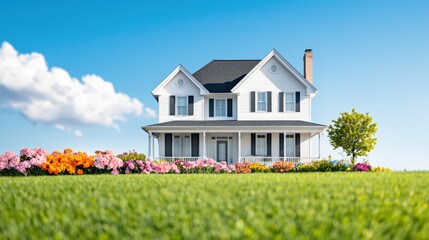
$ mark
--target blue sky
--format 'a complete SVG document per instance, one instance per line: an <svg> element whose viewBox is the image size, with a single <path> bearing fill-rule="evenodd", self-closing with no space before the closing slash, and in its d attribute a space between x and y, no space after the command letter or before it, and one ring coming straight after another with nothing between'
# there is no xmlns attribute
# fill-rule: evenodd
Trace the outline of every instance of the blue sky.
<svg viewBox="0 0 429 240"><path fill-rule="evenodd" d="M157 104L150 91L180 63L193 73L212 59L262 59L272 48L276 48L292 65L301 71L304 49L312 48L314 57L314 84L320 90L313 103L313 122L325 124L338 117L340 112L349 111L354 107L361 112L369 112L379 126L377 146L368 159L374 164L388 166L394 169L429 169L429 159L427 152L429 101L426 94L429 86L428 62L429 46L429 1L382 1L147 1L2 1L2 13L0 17L0 42L7 42L20 53L36 52L43 55L49 67L60 67L77 79L82 80L82 76L94 74L113 84L115 91L126 94L130 99L124 100L131 110L112 113L125 119L117 122L118 130L109 123L99 121L90 114L81 118L77 116L57 127L51 122L28 117L18 109L4 106L4 97L0 97L0 152L18 151L23 147L43 147L50 151L70 148L91 152L97 149L113 149L116 153L134 149L143 152L147 152L147 136L139 127L158 121L144 112L144 108L157 109ZM337 150L332 150L325 136L322 143L322 155L340 157ZM133 97L145 106L139 116L134 108ZM74 134L77 130L83 134L80 138Z"/></svg>

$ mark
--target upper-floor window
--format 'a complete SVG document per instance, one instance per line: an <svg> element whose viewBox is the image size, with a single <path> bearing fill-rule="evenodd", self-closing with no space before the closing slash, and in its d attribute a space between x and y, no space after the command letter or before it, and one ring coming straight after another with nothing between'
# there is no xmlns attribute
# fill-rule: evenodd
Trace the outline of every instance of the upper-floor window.
<svg viewBox="0 0 429 240"><path fill-rule="evenodd" d="M216 99L215 102L215 116L218 117L226 117L226 99Z"/></svg>
<svg viewBox="0 0 429 240"><path fill-rule="evenodd" d="M182 97L178 96L176 98L176 103L177 115L182 116L187 116L188 114L188 100L186 96Z"/></svg>
<svg viewBox="0 0 429 240"><path fill-rule="evenodd" d="M285 108L286 112L295 112L295 105L296 107L295 100L295 93L291 92L293 93L285 93Z"/></svg>
<svg viewBox="0 0 429 240"><path fill-rule="evenodd" d="M257 92L257 111L262 112L266 112L267 110L267 92Z"/></svg>

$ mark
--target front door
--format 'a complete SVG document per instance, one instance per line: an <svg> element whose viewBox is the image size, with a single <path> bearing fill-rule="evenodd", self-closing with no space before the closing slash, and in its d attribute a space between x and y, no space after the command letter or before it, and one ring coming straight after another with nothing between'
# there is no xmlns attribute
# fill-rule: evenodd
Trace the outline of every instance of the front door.
<svg viewBox="0 0 429 240"><path fill-rule="evenodd" d="M228 141L217 141L217 161L219 162L223 161L227 161L228 155Z"/></svg>

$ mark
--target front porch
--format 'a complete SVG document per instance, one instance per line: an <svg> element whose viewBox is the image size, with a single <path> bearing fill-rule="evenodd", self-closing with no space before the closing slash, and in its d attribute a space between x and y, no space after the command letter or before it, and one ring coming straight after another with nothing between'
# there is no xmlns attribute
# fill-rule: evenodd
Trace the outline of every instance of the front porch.
<svg viewBox="0 0 429 240"><path fill-rule="evenodd" d="M176 121L160 123L144 127L143 129L148 133L148 159L157 160L173 161L177 160L192 161L199 159L211 158L217 161L225 161L229 164L233 164L237 162L257 162L268 165L278 161L299 162L309 162L316 159L320 159L320 134L325 130L326 126L314 123L296 120L256 120L248 121L225 120L221 121ZM317 144L317 151L313 151L313 144ZM156 152L155 150L155 138L158 144ZM312 144L314 138L318 142Z"/></svg>

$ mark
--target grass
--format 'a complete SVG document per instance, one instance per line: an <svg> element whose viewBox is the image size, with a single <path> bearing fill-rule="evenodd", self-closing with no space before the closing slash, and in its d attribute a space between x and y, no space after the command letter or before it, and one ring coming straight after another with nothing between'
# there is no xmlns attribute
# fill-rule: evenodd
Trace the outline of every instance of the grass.
<svg viewBox="0 0 429 240"><path fill-rule="evenodd" d="M256 239L429 239L429 172L401 173L311 173L223 175L110 175L22 177L0 177L0 239L70 239L232 239L252 238Z"/></svg>

